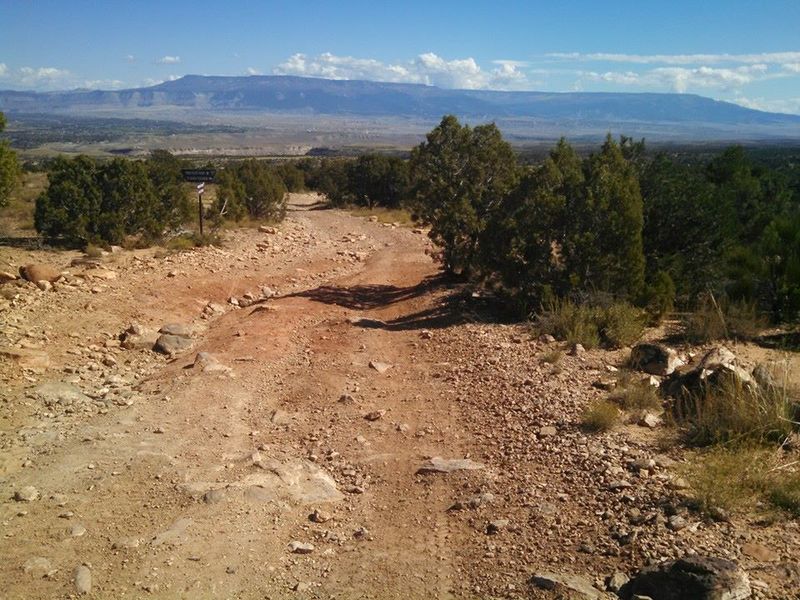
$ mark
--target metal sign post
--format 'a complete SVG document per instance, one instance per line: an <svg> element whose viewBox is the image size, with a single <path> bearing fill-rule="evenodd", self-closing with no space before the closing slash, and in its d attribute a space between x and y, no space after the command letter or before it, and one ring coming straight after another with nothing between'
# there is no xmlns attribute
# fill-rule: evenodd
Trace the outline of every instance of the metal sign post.
<svg viewBox="0 0 800 600"><path fill-rule="evenodd" d="M184 181L198 183L196 187L198 194L198 212L200 236L203 237L203 216L202 195L205 190L205 183L213 183L215 176L215 170L211 169L182 169Z"/></svg>

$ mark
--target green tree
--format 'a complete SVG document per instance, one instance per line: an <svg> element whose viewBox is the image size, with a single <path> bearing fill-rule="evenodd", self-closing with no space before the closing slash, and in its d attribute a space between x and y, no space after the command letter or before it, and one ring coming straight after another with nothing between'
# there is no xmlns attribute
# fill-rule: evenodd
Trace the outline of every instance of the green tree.
<svg viewBox="0 0 800 600"><path fill-rule="evenodd" d="M431 225L430 237L442 248L445 268L452 273L460 273L466 276L473 275L479 262L478 243L490 218L503 199L516 185L518 178L518 168L515 154L509 144L505 142L494 124L479 126L473 129L461 125L454 116L445 116L437 127L428 134L425 141L413 150L410 168L413 184L414 208L422 221Z"/></svg>
<svg viewBox="0 0 800 600"><path fill-rule="evenodd" d="M408 169L406 161L396 157L389 157L377 154L366 154L360 156L355 162L349 165L348 174L349 191L357 204L372 207L378 205L389 207L398 207L406 197L408 185Z"/></svg>
<svg viewBox="0 0 800 600"><path fill-rule="evenodd" d="M581 195L584 181L580 159L570 145L562 138L543 163L527 171L516 188L505 199L486 232L482 246L485 270L497 273L505 291L513 296L520 310L526 314L554 294L561 295L568 291L562 254L572 208Z"/></svg>
<svg viewBox="0 0 800 600"><path fill-rule="evenodd" d="M21 173L16 153L10 147L9 143L5 140L0 140L0 207L6 206L9 200L11 194L18 182ZM6 124L6 119L4 114L0 111L0 132L4 131Z"/></svg>
<svg viewBox="0 0 800 600"><path fill-rule="evenodd" d="M284 216L286 209L286 188L282 180L268 164L254 159L250 159L236 165L228 167L220 174L217 197L218 212L222 212L223 205L228 217L235 220L241 219L246 214L255 219L281 220Z"/></svg>
<svg viewBox="0 0 800 600"><path fill-rule="evenodd" d="M34 223L37 231L51 238L63 238L68 244L83 245L99 238L98 224L102 200L101 191L97 181L97 163L87 156L79 156L72 159L61 157L54 159L50 167L48 188L36 200Z"/></svg>
<svg viewBox="0 0 800 600"><path fill-rule="evenodd" d="M101 198L100 212L97 216L96 230L100 240L114 244L122 242L126 235L143 235L150 240L162 233L163 223L159 218L159 202L149 176L147 166L142 162L116 158L97 169L97 184L100 190Z"/></svg>
<svg viewBox="0 0 800 600"><path fill-rule="evenodd" d="M193 218L193 200L190 188L184 183L182 173L183 161L176 157L166 150L154 150L147 159L145 164L156 195L158 199L158 205L155 209L155 219L164 226L175 229Z"/></svg>
<svg viewBox="0 0 800 600"><path fill-rule="evenodd" d="M580 200L573 215L577 227L569 237L566 259L573 283L583 289L608 292L618 297L632 299L637 298L643 289L645 263L642 238L643 214L641 193L635 170L625 158L619 145L615 143L609 134L599 153L592 155L587 164L585 194Z"/></svg>

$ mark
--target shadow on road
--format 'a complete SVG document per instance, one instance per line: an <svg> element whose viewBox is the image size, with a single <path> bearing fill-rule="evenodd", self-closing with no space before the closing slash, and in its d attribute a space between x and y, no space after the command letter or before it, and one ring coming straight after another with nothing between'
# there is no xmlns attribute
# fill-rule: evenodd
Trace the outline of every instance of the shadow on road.
<svg viewBox="0 0 800 600"><path fill-rule="evenodd" d="M477 301L471 295L470 288L462 284L456 284L441 273L424 279L415 285L406 287L375 284L358 285L345 287L331 286L324 286L288 295L284 297L301 297L354 310L365 310L378 309L416 298L428 293L447 288L451 291L442 297L433 300L433 306L385 321L369 318L363 318L353 323L356 327L394 331L443 328L460 323L496 320L497 315Z"/></svg>

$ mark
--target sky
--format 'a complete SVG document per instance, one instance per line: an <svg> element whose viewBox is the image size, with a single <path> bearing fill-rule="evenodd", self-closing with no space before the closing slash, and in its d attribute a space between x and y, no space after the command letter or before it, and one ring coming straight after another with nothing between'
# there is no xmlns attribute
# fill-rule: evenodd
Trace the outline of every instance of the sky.
<svg viewBox="0 0 800 600"><path fill-rule="evenodd" d="M119 89L151 85L188 74L223 75L290 75L419 83L451 88L553 91L594 91L694 93L763 110L800 114L800 0L718 0L558 1L382 0L362 1L122 0L0 0L0 89L49 91L79 88Z"/></svg>

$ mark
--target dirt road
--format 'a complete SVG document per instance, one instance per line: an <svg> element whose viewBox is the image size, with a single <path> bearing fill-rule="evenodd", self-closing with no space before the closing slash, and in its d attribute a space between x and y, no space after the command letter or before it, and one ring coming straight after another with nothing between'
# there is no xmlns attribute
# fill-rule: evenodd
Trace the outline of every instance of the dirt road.
<svg viewBox="0 0 800 600"><path fill-rule="evenodd" d="M590 384L623 354L599 353L565 357L557 370L539 359L548 348L532 339L523 325L478 324L438 276L426 235L329 210L294 210L275 231L229 231L224 249L207 248L164 257L145 250L111 255L100 265L67 265L77 254L0 250L1 270L37 260L69 269L71 276L47 293L28 286L6 296L0 333L2 418L0 596L4 598L336 598L522 598L554 596L527 583L536 570L577 573L602 590L606 575L693 552L708 552L740 560L764 582L760 596L781 598L797 576L797 526L766 525L754 531L741 523L694 523L680 533L665 527L664 511L686 512L677 499L669 450L658 449L658 433L633 425L602 436L589 437L578 427L581 409L602 393ZM191 336L191 347L174 357L157 355L131 335L121 348L120 334L136 322L144 342L162 326ZM772 549L778 561L759 561L742 555L741 534ZM629 466L652 455L652 468L631 473Z"/></svg>

